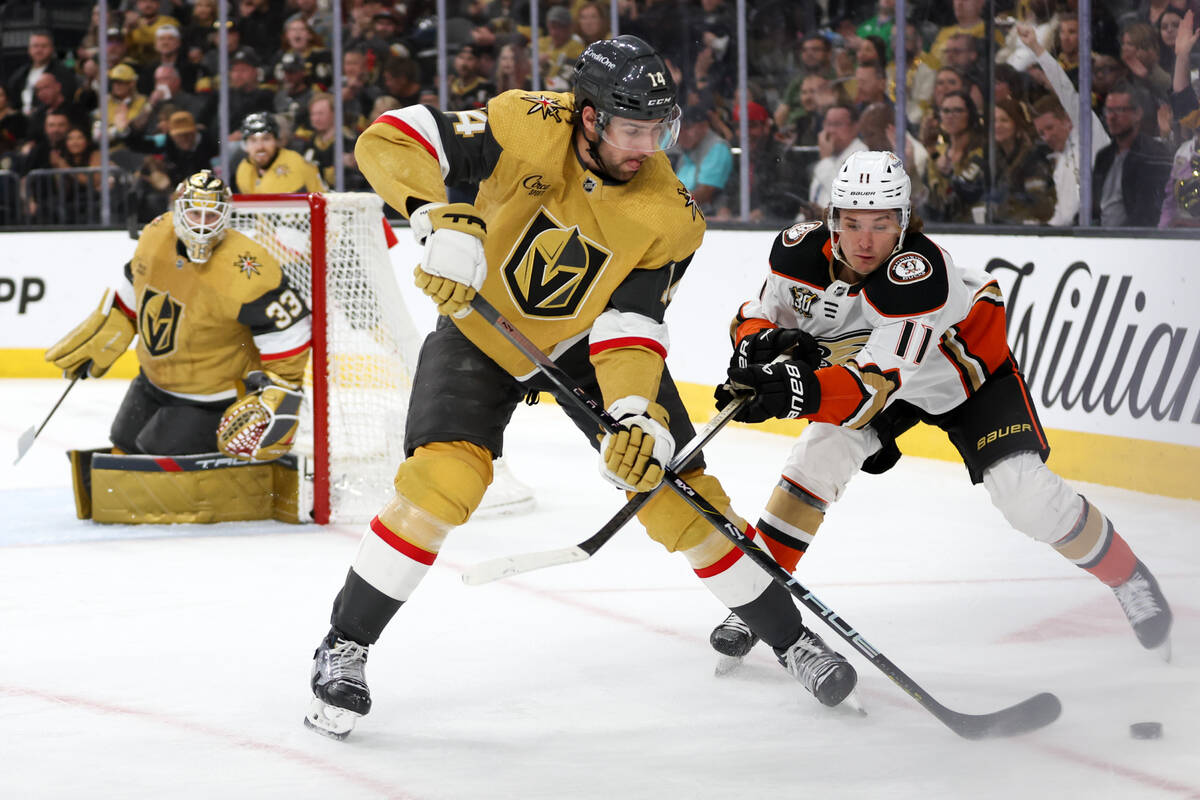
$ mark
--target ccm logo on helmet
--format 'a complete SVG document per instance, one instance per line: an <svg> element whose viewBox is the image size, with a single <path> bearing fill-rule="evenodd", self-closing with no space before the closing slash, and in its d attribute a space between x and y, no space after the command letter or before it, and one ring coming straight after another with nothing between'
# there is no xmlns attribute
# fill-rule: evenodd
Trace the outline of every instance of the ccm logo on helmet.
<svg viewBox="0 0 1200 800"><path fill-rule="evenodd" d="M887 276L891 282L901 285L918 282L930 276L933 270L931 264L922 256L916 253L904 253L896 257L889 265Z"/></svg>

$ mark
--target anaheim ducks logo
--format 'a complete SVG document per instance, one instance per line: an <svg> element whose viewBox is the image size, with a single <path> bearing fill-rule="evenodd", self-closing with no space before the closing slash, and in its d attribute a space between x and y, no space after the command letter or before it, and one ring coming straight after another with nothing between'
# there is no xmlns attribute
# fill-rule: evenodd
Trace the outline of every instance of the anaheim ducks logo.
<svg viewBox="0 0 1200 800"><path fill-rule="evenodd" d="M154 357L167 355L175 349L177 334L183 316L184 306L165 292L159 292L147 286L139 305L138 318L139 335L149 354Z"/></svg>
<svg viewBox="0 0 1200 800"><path fill-rule="evenodd" d="M797 223L786 229L781 233L782 244L787 247L791 247L799 244L808 233L820 227L822 222L802 222Z"/></svg>
<svg viewBox="0 0 1200 800"><path fill-rule="evenodd" d="M533 218L508 258L502 270L504 281L515 303L527 317L564 318L575 316L612 253L581 234L577 225L569 228L559 223L543 207Z"/></svg>
<svg viewBox="0 0 1200 800"><path fill-rule="evenodd" d="M930 276L933 272L932 265L920 254L910 252L903 253L892 260L888 268L888 277L891 282L901 285L920 281Z"/></svg>
<svg viewBox="0 0 1200 800"><path fill-rule="evenodd" d="M844 364L852 360L867 342L869 337L869 331L853 331L834 338L819 338L820 353L822 360L822 366L831 366Z"/></svg>

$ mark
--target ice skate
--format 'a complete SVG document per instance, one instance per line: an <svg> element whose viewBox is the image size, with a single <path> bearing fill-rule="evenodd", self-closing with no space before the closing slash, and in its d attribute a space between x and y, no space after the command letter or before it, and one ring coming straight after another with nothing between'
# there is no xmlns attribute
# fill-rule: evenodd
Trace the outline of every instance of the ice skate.
<svg viewBox="0 0 1200 800"><path fill-rule="evenodd" d="M310 683L314 696L304 722L306 726L321 734L340 740L349 735L359 717L368 713L371 705L370 694L365 678L365 665L368 653L367 647L339 637L335 630L331 630L315 651Z"/></svg>
<svg viewBox="0 0 1200 800"><path fill-rule="evenodd" d="M1173 618L1171 611L1156 579L1139 559L1131 576L1113 590L1139 641L1145 649L1158 649L1164 660L1170 660L1170 648L1169 633Z"/></svg>
<svg viewBox="0 0 1200 800"><path fill-rule="evenodd" d="M739 667L743 659L758 641L757 637L736 613L731 612L724 621L714 628L710 635L710 645L721 655L714 671L717 676L726 675Z"/></svg>
<svg viewBox="0 0 1200 800"><path fill-rule="evenodd" d="M805 628L795 643L785 648L776 648L775 653L781 665L800 682L825 706L836 706L848 697L856 687L857 677L855 669L844 657L827 646L818 635ZM857 709L862 707L856 700L851 703Z"/></svg>

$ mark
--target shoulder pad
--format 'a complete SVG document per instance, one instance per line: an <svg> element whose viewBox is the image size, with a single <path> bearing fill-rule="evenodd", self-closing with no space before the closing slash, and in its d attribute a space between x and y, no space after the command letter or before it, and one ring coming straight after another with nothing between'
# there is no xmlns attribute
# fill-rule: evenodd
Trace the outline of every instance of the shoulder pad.
<svg viewBox="0 0 1200 800"><path fill-rule="evenodd" d="M821 286L829 284L830 246L830 232L823 222L814 221L797 223L781 231L776 237L771 250L769 261L772 272L794 279Z"/></svg>
<svg viewBox="0 0 1200 800"><path fill-rule="evenodd" d="M573 95L564 93L509 90L491 99L487 106L487 118L493 134L502 147L508 148L519 142L526 147L537 142L557 138L563 129L570 130L573 114Z"/></svg>
<svg viewBox="0 0 1200 800"><path fill-rule="evenodd" d="M271 287L278 284L281 270L275 258L263 247L253 240L238 231L230 230L211 259L222 271L227 269L233 274L234 286L244 286L248 289L247 296L255 296L261 293L264 286Z"/></svg>
<svg viewBox="0 0 1200 800"><path fill-rule="evenodd" d="M879 313L889 317L917 316L933 312L945 304L949 293L948 268L941 250L922 233L906 234L904 248L868 278L863 290L865 298Z"/></svg>

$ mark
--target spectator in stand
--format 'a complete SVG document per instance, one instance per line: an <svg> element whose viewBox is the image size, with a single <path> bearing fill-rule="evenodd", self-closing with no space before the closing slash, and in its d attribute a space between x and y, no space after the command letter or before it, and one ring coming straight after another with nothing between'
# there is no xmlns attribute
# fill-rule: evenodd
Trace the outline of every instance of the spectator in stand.
<svg viewBox="0 0 1200 800"><path fill-rule="evenodd" d="M415 60L406 56L389 56L383 67L380 85L369 92L372 99L384 94L396 97L402 107L419 104L421 100L422 85L420 81L420 68Z"/></svg>
<svg viewBox="0 0 1200 800"><path fill-rule="evenodd" d="M155 32L154 47L157 57L141 70L137 88L140 93L147 96L153 92L157 85L155 78L157 68L164 65L172 67L179 73L182 91L193 92L199 77L203 74L198 66L188 60L182 46L182 40L179 28L173 25L160 25Z"/></svg>
<svg viewBox="0 0 1200 800"><path fill-rule="evenodd" d="M1130 84L1115 86L1106 96L1104 110L1112 142L1097 154L1093 180L1093 219L1104 227L1155 227L1159 221L1165 185L1171 169L1171 155L1159 141L1142 132L1142 123L1149 107L1149 99L1143 90Z"/></svg>
<svg viewBox="0 0 1200 800"><path fill-rule="evenodd" d="M209 36L214 27L219 26L219 15L217 0L194 0L191 11L186 23L181 29L183 43L182 47L187 60L194 64L200 63L209 47Z"/></svg>
<svg viewBox="0 0 1200 800"><path fill-rule="evenodd" d="M11 103L7 88L0 84L0 169L9 170L13 165L13 154L18 151L27 134L28 128L28 120L22 112Z"/></svg>
<svg viewBox="0 0 1200 800"><path fill-rule="evenodd" d="M832 184L843 161L852 153L867 150L866 146L858 136L859 112L851 105L838 103L832 106L825 113L821 131L818 137L818 151L820 159L814 167L809 188L810 219L818 219L829 203Z"/></svg>
<svg viewBox="0 0 1200 800"><path fill-rule="evenodd" d="M271 0L239 0L237 7L237 16L242 40L252 46L261 47L268 56L274 53L275 47L274 43L279 41L283 25L283 3L272 4Z"/></svg>
<svg viewBox="0 0 1200 800"><path fill-rule="evenodd" d="M857 36L865 40L876 36L886 46L882 58L881 65L886 65L891 59L891 43L893 39L893 30L895 26L895 0L880 0L876 4L876 9L874 14L858 26L856 30Z"/></svg>
<svg viewBox="0 0 1200 800"><path fill-rule="evenodd" d="M313 96L308 107L309 126L297 130L295 148L306 161L316 165L324 182L331 187L336 185L335 154L335 125L332 94L318 93ZM368 189L367 184L357 171L357 163L354 156L354 145L357 137L350 131L344 128L341 132L343 147L343 174L346 191Z"/></svg>
<svg viewBox="0 0 1200 800"><path fill-rule="evenodd" d="M987 61L980 51L981 40L967 34L960 33L949 37L942 50L942 62L943 66L955 69L969 82L982 86L988 78L986 67Z"/></svg>
<svg viewBox="0 0 1200 800"><path fill-rule="evenodd" d="M1123 61L1119 58L1119 52L1105 52L1097 49L1093 54L1092 61L1093 83L1093 106L1096 111L1101 114L1104 107L1104 101L1109 91L1116 85L1130 83L1131 74Z"/></svg>
<svg viewBox="0 0 1200 800"><path fill-rule="evenodd" d="M141 66L149 65L156 57L155 52L156 33L159 27L169 25L179 29L180 24L177 18L160 14L160 0L135 0L134 9L126 12L124 30L128 54Z"/></svg>
<svg viewBox="0 0 1200 800"><path fill-rule="evenodd" d="M1129 83L1141 88L1155 100L1167 98L1171 91L1171 77L1159 64L1159 44L1161 40L1156 30L1146 23L1136 23L1127 27L1121 35L1121 59L1130 74Z"/></svg>
<svg viewBox="0 0 1200 800"><path fill-rule="evenodd" d="M560 92L569 90L574 67L584 49L584 44L581 38L573 34L571 13L565 6L553 6L546 13L546 25L548 34L538 40L541 77L545 89Z"/></svg>
<svg viewBox="0 0 1200 800"><path fill-rule="evenodd" d="M1168 75L1174 70L1175 57L1175 43L1186 9L1176 6L1167 6L1159 17L1157 28L1159 36L1159 65Z"/></svg>
<svg viewBox="0 0 1200 800"><path fill-rule="evenodd" d="M203 95L190 91L185 91L179 71L172 66L164 64L156 68L153 75L153 89L147 99L148 104L143 117L132 121L135 129L138 133L144 133L161 114L168 105L174 110L187 110L200 125L207 128L211 126L216 98L208 93Z"/></svg>
<svg viewBox="0 0 1200 800"><path fill-rule="evenodd" d="M725 190L733 169L733 159L729 145L711 129L709 116L712 111L712 102L701 101L690 105L684 110L677 144L679 156L675 171L679 179L705 214L714 213L719 204L726 199L721 195Z"/></svg>
<svg viewBox="0 0 1200 800"><path fill-rule="evenodd" d="M319 91L324 91L332 82L332 56L328 50L318 46L316 42L316 35L305 20L294 17L285 24L284 33L284 48L275 59L272 75L275 81L280 82L285 80L283 58L291 54L293 63L299 63L305 72L306 84Z"/></svg>
<svg viewBox="0 0 1200 800"><path fill-rule="evenodd" d="M496 87L478 71L478 58L474 44L463 44L454 59L454 75L451 79L448 89L447 109L454 110L481 109L485 107L488 100L496 94Z"/></svg>
<svg viewBox="0 0 1200 800"><path fill-rule="evenodd" d="M375 117L368 114L373 103L368 88L370 77L366 64L366 53L359 50L346 50L343 54L342 76L343 80L341 95L343 106L343 115L346 122L354 128L356 132L361 132Z"/></svg>
<svg viewBox="0 0 1200 800"><path fill-rule="evenodd" d="M1079 183L1080 161L1078 128L1079 104L1078 92L1063 65L1044 49L1032 26L1021 23L1016 26L1021 41L1033 52L1045 79L1054 93L1053 97L1044 97L1035 103L1032 117L1038 135L1049 148L1055 192L1055 210L1047 222L1052 226L1076 225L1079 206ZM1108 144L1110 139L1099 117L1093 112L1090 116L1092 136L1092 160L1094 164L1096 154Z"/></svg>
<svg viewBox="0 0 1200 800"><path fill-rule="evenodd" d="M270 113L253 113L245 119L240 129L245 155L234 170L236 192L252 194L266 194L325 191L326 187L315 165L293 150L281 146L279 125Z"/></svg>
<svg viewBox="0 0 1200 800"><path fill-rule="evenodd" d="M286 117L294 130L309 125L307 116L309 104L317 92L310 84L309 74L301 57L293 52L285 52L276 65L281 75L278 89L275 93L273 104L275 113Z"/></svg>
<svg viewBox="0 0 1200 800"><path fill-rule="evenodd" d="M331 11L320 9L318 0L291 0L290 6L297 10L287 20L288 24L295 19L303 20L309 28L320 40L323 45L327 47L332 44L333 26Z"/></svg>
<svg viewBox="0 0 1200 800"><path fill-rule="evenodd" d="M1055 52L1057 62L1061 65L1073 84L1078 85L1079 55L1079 36L1078 19L1070 16L1062 16L1054 35Z"/></svg>
<svg viewBox="0 0 1200 800"><path fill-rule="evenodd" d="M915 127L919 125L931 106L936 78L936 70L928 65L926 56L922 51L920 35L914 23L908 22L905 26L906 76L906 115L910 126ZM895 61L888 63L887 72L890 86L895 87ZM891 45L895 46L894 38Z"/></svg>
<svg viewBox="0 0 1200 800"><path fill-rule="evenodd" d="M822 122L826 111L839 100L831 81L825 76L813 74L806 77L801 85L800 102L797 111L803 113L795 121L790 129L781 132L780 138L797 146L817 147ZM780 117L777 108L776 121Z"/></svg>
<svg viewBox="0 0 1200 800"><path fill-rule="evenodd" d="M101 175L83 172L72 172L62 176L61 193L57 199L61 223L70 225L99 222L99 191L101 183ZM51 152L51 164L56 169L68 170L100 167L101 161L99 150L84 128L70 127L66 135L63 148Z"/></svg>
<svg viewBox="0 0 1200 800"><path fill-rule="evenodd" d="M860 114L870 105L877 103L891 103L887 91L887 80L885 70L881 64L859 65L855 71L855 80L856 86L855 105Z"/></svg>
<svg viewBox="0 0 1200 800"><path fill-rule="evenodd" d="M20 173L25 174L32 170L53 168L51 154L56 151L61 152L65 145L65 139L67 132L72 126L71 118L65 113L57 110L50 110L44 116L40 130L31 129L35 137L28 140L22 145L20 152L21 158L14 161L14 165Z"/></svg>
<svg viewBox="0 0 1200 800"><path fill-rule="evenodd" d="M57 59L52 34L47 30L33 31L29 36L27 52L30 62L19 67L7 84L10 102L30 118L38 101L35 89L38 79L43 75L48 73L56 77L66 96L73 96L76 85L76 79L72 70Z"/></svg>
<svg viewBox="0 0 1200 800"><path fill-rule="evenodd" d="M800 49L800 65L795 76L783 91L781 100L774 113L774 118L777 128L784 132L791 130L807 112L803 111L800 98L805 78L810 75L818 75L832 81L835 74L831 61L832 50L828 40L816 34L803 37Z"/></svg>
<svg viewBox="0 0 1200 800"><path fill-rule="evenodd" d="M930 108L922 120L918 130L918 136L927 149L932 149L941 132L938 111L941 101L952 92L957 91L968 92L977 108L982 104L981 94L977 94L978 88L968 82L958 70L944 66L936 72Z"/></svg>
<svg viewBox="0 0 1200 800"><path fill-rule="evenodd" d="M391 10L385 9L376 12L372 18L371 36L363 43L367 50L374 53L378 63L383 63L393 56L406 58L411 57L415 48L411 48L405 41L405 29L403 20Z"/></svg>
<svg viewBox="0 0 1200 800"><path fill-rule="evenodd" d="M962 223L983 223L985 208L979 204L988 182L984 152L985 134L976 106L967 92L953 91L943 98L937 110L940 128L936 150L930 151L930 162L925 181L929 191L924 216L931 221Z"/></svg>
<svg viewBox="0 0 1200 800"><path fill-rule="evenodd" d="M981 42L985 36L985 24L982 15L986 0L953 0L953 12L956 22L941 28L929 50L931 66L940 66L946 63L944 51L951 38L960 34L966 34ZM1003 34L998 30L994 30L997 47L1003 45ZM979 46L980 51L985 49Z"/></svg>
<svg viewBox="0 0 1200 800"><path fill-rule="evenodd" d="M855 57L856 66L877 65L884 69L889 60L887 46L882 38L874 35L860 38Z"/></svg>
<svg viewBox="0 0 1200 800"><path fill-rule="evenodd" d="M211 91L216 92L219 88L220 65L219 60L219 45L220 27L219 22L214 25L210 35L210 45L202 60L201 65L207 74L219 77L216 81L210 82ZM228 20L226 30L228 45L228 52L231 57L239 51L243 49L241 45L242 39L241 29L236 20Z"/></svg>
<svg viewBox="0 0 1200 800"><path fill-rule="evenodd" d="M119 138L127 135L132 122L142 114L147 105L147 98L136 92L137 73L128 64L118 64L109 70L109 93L102 119L99 109L94 115L93 129L98 137L103 127L107 127L111 138Z"/></svg>
<svg viewBox="0 0 1200 800"><path fill-rule="evenodd" d="M42 130L46 115L53 111L66 114L71 120L72 125L82 127L87 126L88 116L82 107L68 100L63 91L63 85L52 72L46 71L38 78L35 86L36 106L30 117L30 128L34 131Z"/></svg>
<svg viewBox="0 0 1200 800"><path fill-rule="evenodd" d="M793 220L803 204L805 198L796 192L801 182L798 168L788 146L775 138L771 117L761 104L750 100L747 104L747 120L750 160L749 178L750 184L749 220L756 222L784 222ZM727 182L726 196L714 218L718 220L734 218L740 216L740 178L734 171ZM733 109L733 122L736 129L740 120L740 104L735 103Z"/></svg>
<svg viewBox="0 0 1200 800"><path fill-rule="evenodd" d="M159 157L167 178L167 186L174 186L196 171L212 168L219 155L220 146L217 138L204 131L199 130L195 118L188 111L176 111L169 116L166 135L156 133L146 136L132 137L125 142L131 151Z"/></svg>
<svg viewBox="0 0 1200 800"><path fill-rule="evenodd" d="M229 122L236 129L230 133L230 140L239 140L241 135L240 129L244 120L252 114L271 111L274 104L273 93L259 84L259 59L257 53L249 47L242 47L230 57Z"/></svg>
<svg viewBox="0 0 1200 800"><path fill-rule="evenodd" d="M1171 101L1174 112L1178 118L1181 132L1185 137L1176 151L1172 168L1165 191L1158 225L1162 228L1173 227L1200 227L1200 122L1200 99L1190 83L1191 54L1200 38L1200 31L1195 27L1193 11L1185 12L1174 44L1175 60L1173 66L1173 93Z"/></svg>
<svg viewBox="0 0 1200 800"><path fill-rule="evenodd" d="M993 108L995 141L998 171L988 196L994 223L1015 225L1046 224L1054 213L1056 197L1051 166L1045 150L1036 140L1036 134L1026 106L1011 99L996 100Z"/></svg>
<svg viewBox="0 0 1200 800"><path fill-rule="evenodd" d="M531 66L527 49L522 45L510 41L502 47L498 55L496 67L496 86L497 94L513 89L531 89Z"/></svg>
<svg viewBox="0 0 1200 800"><path fill-rule="evenodd" d="M610 38L609 16L605 6L593 0L580 4L576 13L576 21L575 32L585 47L593 42Z"/></svg>

